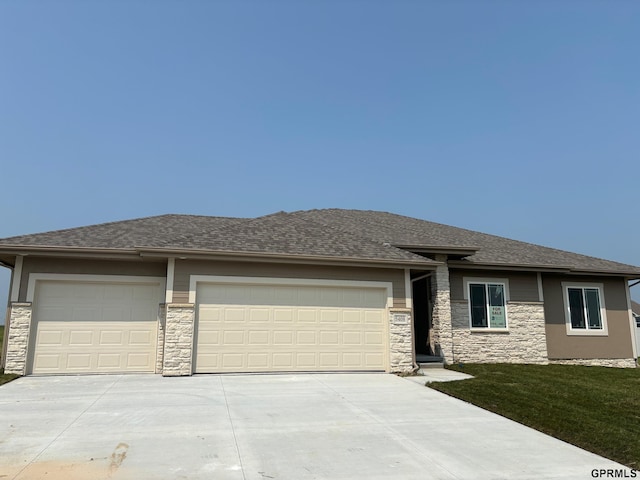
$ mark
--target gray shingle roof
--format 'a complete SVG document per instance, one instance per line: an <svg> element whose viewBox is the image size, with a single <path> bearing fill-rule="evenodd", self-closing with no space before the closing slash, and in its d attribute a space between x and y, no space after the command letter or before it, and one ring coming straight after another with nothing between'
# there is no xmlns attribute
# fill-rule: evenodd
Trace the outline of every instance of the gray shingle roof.
<svg viewBox="0 0 640 480"><path fill-rule="evenodd" d="M431 260L407 251L409 245L422 248L449 247L464 248L477 251L460 262L469 265L519 266L526 268L555 267L584 272L594 272L640 276L640 268L587 256L386 212L334 209L283 212L256 218L237 218L182 215L164 215L0 239L0 247L31 248L55 247L61 248L110 249L134 251L148 249L189 250L200 252L278 255L364 260L422 265L436 264Z"/></svg>
<svg viewBox="0 0 640 480"><path fill-rule="evenodd" d="M315 222L295 218L283 212L251 219L181 215L165 215L22 236L0 239L0 246L39 247L60 247L135 250L153 249L186 250L197 252L262 254L376 261L388 263L430 265L436 262L404 250L396 248L340 230L323 226Z"/></svg>
<svg viewBox="0 0 640 480"><path fill-rule="evenodd" d="M563 267L579 271L592 271L606 273L627 273L640 275L640 268L620 263L505 238L386 212L335 209L295 211L291 215L342 229L366 238L370 238L395 245L431 247L453 246L479 250L474 254L467 257L462 261L471 265L512 265L536 267L548 266Z"/></svg>
<svg viewBox="0 0 640 480"><path fill-rule="evenodd" d="M640 303L636 302L632 300L631 302L632 312L637 315L640 315Z"/></svg>

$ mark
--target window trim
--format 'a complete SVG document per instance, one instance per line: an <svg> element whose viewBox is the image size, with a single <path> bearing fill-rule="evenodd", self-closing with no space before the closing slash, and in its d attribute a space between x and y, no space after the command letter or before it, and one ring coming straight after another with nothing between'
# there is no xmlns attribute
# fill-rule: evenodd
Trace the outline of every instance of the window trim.
<svg viewBox="0 0 640 480"><path fill-rule="evenodd" d="M509 282L508 278L469 277L463 277L463 298L467 301L469 329L473 332L483 332L504 333L509 331L509 325L508 310L507 306L510 300L509 286ZM472 316L470 294L470 284L484 284L486 289L487 284L498 285L502 285L504 292L505 324L504 328L489 327L474 327L472 324Z"/></svg>
<svg viewBox="0 0 640 480"><path fill-rule="evenodd" d="M566 332L568 336L608 336L608 325L606 313L606 307L604 293L604 283L572 282L562 282L563 298L565 317ZM596 289L598 293L600 305L600 313L602 325L602 329L589 329L587 319L585 319L587 328L583 329L573 328L571 321L571 316L569 298L569 288L581 289L584 293L584 289Z"/></svg>

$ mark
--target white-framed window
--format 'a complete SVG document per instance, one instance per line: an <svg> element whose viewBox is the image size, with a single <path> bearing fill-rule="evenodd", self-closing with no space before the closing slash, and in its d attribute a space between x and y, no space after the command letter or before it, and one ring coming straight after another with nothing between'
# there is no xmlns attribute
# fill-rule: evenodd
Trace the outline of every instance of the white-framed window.
<svg viewBox="0 0 640 480"><path fill-rule="evenodd" d="M465 289L465 295L469 302L470 329L497 330L507 330L508 326L506 304L508 300L508 281L505 279L493 279L473 278L469 277L464 279Z"/></svg>
<svg viewBox="0 0 640 480"><path fill-rule="evenodd" d="M608 335L606 316L606 311L603 294L604 290L602 284L586 283L574 283L562 282L565 309L566 325L568 335Z"/></svg>

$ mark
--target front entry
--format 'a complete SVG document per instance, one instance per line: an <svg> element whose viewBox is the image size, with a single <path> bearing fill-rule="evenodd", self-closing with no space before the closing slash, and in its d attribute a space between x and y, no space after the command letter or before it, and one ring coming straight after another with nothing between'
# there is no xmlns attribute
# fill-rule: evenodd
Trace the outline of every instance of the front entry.
<svg viewBox="0 0 640 480"><path fill-rule="evenodd" d="M413 310L414 324L414 338L416 355L433 355L430 346L431 314L431 283L429 277L424 277L417 280L412 281Z"/></svg>

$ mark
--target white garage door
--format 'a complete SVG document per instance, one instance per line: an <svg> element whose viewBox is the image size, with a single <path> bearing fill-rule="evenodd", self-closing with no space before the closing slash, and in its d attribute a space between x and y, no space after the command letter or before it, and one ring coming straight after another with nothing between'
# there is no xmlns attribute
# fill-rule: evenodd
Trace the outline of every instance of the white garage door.
<svg viewBox="0 0 640 480"><path fill-rule="evenodd" d="M283 371L385 370L387 365L386 354L387 337L385 323L386 289L349 287L216 284L198 284L196 292L197 304L197 328L195 373Z"/></svg>
<svg viewBox="0 0 640 480"><path fill-rule="evenodd" d="M32 342L32 374L144 372L155 372L157 338L157 321L160 293L158 284L64 282L60 281L38 281L34 301L34 317L35 338Z"/></svg>

